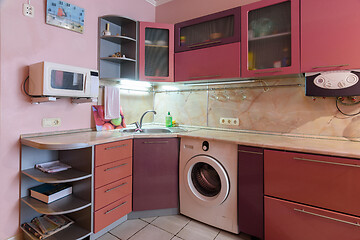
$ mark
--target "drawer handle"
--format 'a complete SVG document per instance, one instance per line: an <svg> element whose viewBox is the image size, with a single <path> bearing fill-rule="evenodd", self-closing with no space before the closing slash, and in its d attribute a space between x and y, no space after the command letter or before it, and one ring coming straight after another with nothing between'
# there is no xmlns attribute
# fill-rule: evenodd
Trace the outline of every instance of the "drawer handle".
<svg viewBox="0 0 360 240"><path fill-rule="evenodd" d="M220 75L204 75L204 76L191 77L187 78L191 80L197 79L204 78L213 78L222 76Z"/></svg>
<svg viewBox="0 0 360 240"><path fill-rule="evenodd" d="M147 78L145 79L150 81L153 80L164 81L168 80L165 78Z"/></svg>
<svg viewBox="0 0 360 240"><path fill-rule="evenodd" d="M342 67L349 66L349 64L341 64L337 65L332 65L318 66L313 67L313 69L325 68L329 68Z"/></svg>
<svg viewBox="0 0 360 240"><path fill-rule="evenodd" d="M258 72L254 72L254 74L259 74L270 73L274 73L281 72L281 70L274 70L270 71L266 71Z"/></svg>
<svg viewBox="0 0 360 240"><path fill-rule="evenodd" d="M252 154L256 154L263 155L263 153L261 152L248 151L244 150L238 150L238 152L248 153Z"/></svg>
<svg viewBox="0 0 360 240"><path fill-rule="evenodd" d="M108 189L104 192L106 193L121 187L127 184L127 182L123 183L117 186L110 189Z"/></svg>
<svg viewBox="0 0 360 240"><path fill-rule="evenodd" d="M127 203L127 201L124 202L113 208L105 212L104 214L108 214L113 211Z"/></svg>
<svg viewBox="0 0 360 240"><path fill-rule="evenodd" d="M146 144L166 144L169 142L167 141L146 141L142 143Z"/></svg>
<svg viewBox="0 0 360 240"><path fill-rule="evenodd" d="M120 165L105 169L104 171L108 171L111 170L124 166L128 164L129 163L123 163L125 164L120 164Z"/></svg>
<svg viewBox="0 0 360 240"><path fill-rule="evenodd" d="M297 160L305 161L314 162L327 164L338 165L342 166L355 167L360 168L360 165L351 164L339 163L334 162L322 161L310 159L308 159L295 157L292 159Z"/></svg>
<svg viewBox="0 0 360 240"><path fill-rule="evenodd" d="M127 146L129 144L123 144L121 145L110 147L105 148L105 150L109 150L113 149Z"/></svg>
<svg viewBox="0 0 360 240"><path fill-rule="evenodd" d="M352 225L355 226L360 227L360 224L359 223L355 223L346 221L343 220L330 217L318 214L306 211L303 209L298 209L294 208L294 211L296 211L307 214L311 215L316 216L327 219L339 222Z"/></svg>
<svg viewBox="0 0 360 240"><path fill-rule="evenodd" d="M215 41L203 43L191 45L187 46L190 48L201 46L203 46L211 44L219 43L222 41L219 40L217 41Z"/></svg>

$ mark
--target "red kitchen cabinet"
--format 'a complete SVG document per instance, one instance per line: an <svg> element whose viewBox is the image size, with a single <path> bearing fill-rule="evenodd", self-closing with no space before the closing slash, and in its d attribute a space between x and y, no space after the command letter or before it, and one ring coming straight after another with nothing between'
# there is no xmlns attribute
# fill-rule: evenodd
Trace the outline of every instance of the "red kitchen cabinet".
<svg viewBox="0 0 360 240"><path fill-rule="evenodd" d="M340 240L358 240L360 235L360 218L330 211L318 208L290 202L265 196L265 240Z"/></svg>
<svg viewBox="0 0 360 240"><path fill-rule="evenodd" d="M265 150L264 167L265 195L276 197L306 204L355 215L360 216L360 209L359 205L360 199L360 169L360 161L357 159L351 159L317 155L288 152L270 150Z"/></svg>
<svg viewBox="0 0 360 240"><path fill-rule="evenodd" d="M161 209L178 208L178 169L179 147L179 142L178 138L150 138L148 139L134 139L133 175L133 211L140 211Z"/></svg>
<svg viewBox="0 0 360 240"><path fill-rule="evenodd" d="M241 7L241 71L242 77L254 77L269 76L289 74L295 74L300 72L300 55L299 16L299 0L265 0L246 5Z"/></svg>
<svg viewBox="0 0 360 240"><path fill-rule="evenodd" d="M240 41L235 43L232 43L223 45L188 51L177 53L175 55L175 81L191 81L209 79L240 78Z"/></svg>
<svg viewBox="0 0 360 240"><path fill-rule="evenodd" d="M139 35L139 80L147 81L170 82L174 82L174 25L170 24L155 23L147 22L140 22L139 27L140 28Z"/></svg>
<svg viewBox="0 0 360 240"><path fill-rule="evenodd" d="M239 231L256 237L260 239L264 239L264 196L263 165L263 149L261 148L244 146L238 146L238 217Z"/></svg>
<svg viewBox="0 0 360 240"><path fill-rule="evenodd" d="M313 72L348 69L356 69L360 68L360 63L358 54L360 51L360 33L356 27L360 25L359 11L360 5L360 1L356 0L339 1L335 0L301 0L301 72Z"/></svg>

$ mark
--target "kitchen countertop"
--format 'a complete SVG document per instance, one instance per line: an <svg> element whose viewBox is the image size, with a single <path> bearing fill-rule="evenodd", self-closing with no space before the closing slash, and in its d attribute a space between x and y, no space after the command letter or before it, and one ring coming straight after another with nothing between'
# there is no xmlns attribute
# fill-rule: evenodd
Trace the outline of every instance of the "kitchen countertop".
<svg viewBox="0 0 360 240"><path fill-rule="evenodd" d="M75 149L79 148L90 147L94 145L123 140L137 138L157 138L180 137L190 137L202 139L226 141L242 145L283 150L303 152L318 154L330 155L354 158L360 158L360 142L356 141L352 141L345 138L330 138L309 136L305 136L257 132L235 131L223 130L188 128L186 132L177 132L176 129L174 133L140 134L125 133L118 131L104 131L100 132L92 131L87 131L58 134L52 134L40 136L21 136L21 144L40 149L57 150Z"/></svg>

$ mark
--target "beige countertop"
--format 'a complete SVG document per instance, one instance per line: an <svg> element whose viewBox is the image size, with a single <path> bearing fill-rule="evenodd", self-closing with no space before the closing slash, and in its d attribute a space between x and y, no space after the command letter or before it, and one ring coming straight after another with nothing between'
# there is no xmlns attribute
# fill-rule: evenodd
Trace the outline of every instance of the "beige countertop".
<svg viewBox="0 0 360 240"><path fill-rule="evenodd" d="M155 138L178 137L191 137L201 139L227 141L242 145L283 150L305 152L310 153L330 155L356 158L360 158L360 142L352 141L345 138L331 138L308 136L303 136L284 134L253 132L204 129L189 128L187 132L181 132L153 134L139 134L125 133L117 131L101 131L103 132L90 131L56 134L51 134L39 136L21 136L21 143L28 146L41 149L56 150L61 150L82 148L105 143L128 139L139 138Z"/></svg>

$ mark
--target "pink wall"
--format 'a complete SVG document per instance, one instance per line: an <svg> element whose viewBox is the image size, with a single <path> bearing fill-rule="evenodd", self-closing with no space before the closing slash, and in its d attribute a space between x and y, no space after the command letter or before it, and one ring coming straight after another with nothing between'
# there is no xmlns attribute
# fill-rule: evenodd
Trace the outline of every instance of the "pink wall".
<svg viewBox="0 0 360 240"><path fill-rule="evenodd" d="M172 24L187 20L198 17L217 12L258 1L260 0L198 0L175 0L156 7L156 22L163 23L172 23Z"/></svg>
<svg viewBox="0 0 360 240"><path fill-rule="evenodd" d="M35 18L30 18L22 15L22 4L28 1L22 0L0 0L0 92L0 165L0 180L1 184L0 193L0 239L6 239L16 234L19 223L19 173L20 153L19 136L23 134L41 132L87 128L91 127L91 111L90 104L81 104L77 105L71 104L70 99L62 99L54 103L46 103L38 105L31 105L29 99L22 91L22 83L28 74L28 65L45 60L52 62L97 69L97 34L98 16L109 14L120 15L143 21L155 21L155 8L144 0L66 0L68 2L85 8L85 29L83 34L78 33L45 24L45 0L39 1L30 1L35 8ZM57 128L42 128L41 123L43 117L61 117L61 126Z"/></svg>

